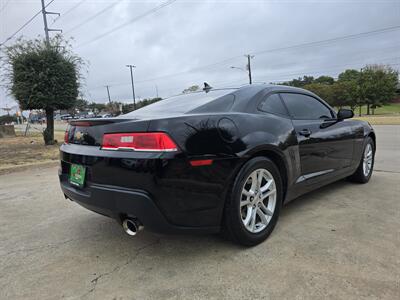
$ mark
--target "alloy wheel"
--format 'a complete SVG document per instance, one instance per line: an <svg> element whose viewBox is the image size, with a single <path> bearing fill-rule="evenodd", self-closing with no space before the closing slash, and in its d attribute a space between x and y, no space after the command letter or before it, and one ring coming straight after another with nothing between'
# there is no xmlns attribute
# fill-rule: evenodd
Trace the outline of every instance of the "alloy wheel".
<svg viewBox="0 0 400 300"><path fill-rule="evenodd" d="M275 181L271 173L265 169L256 169L247 178L242 189L240 205L240 213L243 224L248 231L252 233L258 233L265 229L271 220L275 210L276 205L277 193Z"/></svg>
<svg viewBox="0 0 400 300"><path fill-rule="evenodd" d="M363 158L363 172L365 177L367 177L370 173L372 168L373 158L373 151L372 147L370 143L368 143L365 148Z"/></svg>

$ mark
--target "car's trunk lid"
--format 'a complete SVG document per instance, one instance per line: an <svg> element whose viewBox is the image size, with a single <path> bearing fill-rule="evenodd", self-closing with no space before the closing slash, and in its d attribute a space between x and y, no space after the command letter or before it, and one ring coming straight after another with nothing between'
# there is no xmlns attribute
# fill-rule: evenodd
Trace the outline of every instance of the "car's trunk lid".
<svg viewBox="0 0 400 300"><path fill-rule="evenodd" d="M92 119L74 120L70 121L67 130L67 135L68 143L90 146L101 146L104 133L142 132L146 132L148 128L149 122L148 120L113 118L108 119Z"/></svg>

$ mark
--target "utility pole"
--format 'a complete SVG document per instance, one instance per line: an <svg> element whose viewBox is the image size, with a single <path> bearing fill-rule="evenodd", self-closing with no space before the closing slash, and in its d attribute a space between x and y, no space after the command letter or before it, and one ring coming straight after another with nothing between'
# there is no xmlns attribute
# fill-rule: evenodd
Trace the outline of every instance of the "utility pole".
<svg viewBox="0 0 400 300"><path fill-rule="evenodd" d="M156 98L159 98L158 87L156 83L155 87L156 91Z"/></svg>
<svg viewBox="0 0 400 300"><path fill-rule="evenodd" d="M110 104L111 102L110 94L109 90L109 87L110 86L106 85L107 92L109 101Z"/></svg>
<svg viewBox="0 0 400 300"><path fill-rule="evenodd" d="M133 72L133 68L136 68L136 66L132 65L125 65L130 68L131 79L132 91L133 96L134 110L136 110L136 105L135 92L134 87Z"/></svg>
<svg viewBox="0 0 400 300"><path fill-rule="evenodd" d="M45 5L44 0L41 0L42 10L43 20L44 24L44 28L46 40L47 45L51 44L50 43L49 34L50 31L55 31L62 32L62 30L60 29L52 29L48 28L47 17L48 14L54 14L60 16L60 13L52 12L47 12L45 8Z"/></svg>
<svg viewBox="0 0 400 300"><path fill-rule="evenodd" d="M247 62L248 60L247 67L249 79L249 84L252 84L252 80L251 67L251 59L255 57L249 54L245 55L246 58L247 56Z"/></svg>

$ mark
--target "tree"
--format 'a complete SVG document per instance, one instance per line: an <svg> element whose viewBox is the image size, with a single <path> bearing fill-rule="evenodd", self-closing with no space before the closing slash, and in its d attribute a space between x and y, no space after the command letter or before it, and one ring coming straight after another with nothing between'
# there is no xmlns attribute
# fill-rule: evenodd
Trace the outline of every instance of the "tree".
<svg viewBox="0 0 400 300"><path fill-rule="evenodd" d="M148 105L159 101L163 99L159 97L156 98L146 99L144 99L136 103L136 109L138 109ZM125 114L130 112L134 110L134 105L132 104L123 104L122 109L122 113Z"/></svg>
<svg viewBox="0 0 400 300"><path fill-rule="evenodd" d="M335 81L333 77L322 75L324 76L321 76L317 78L312 82L317 83L332 85Z"/></svg>
<svg viewBox="0 0 400 300"><path fill-rule="evenodd" d="M306 85L308 85L314 83L315 80L313 76L308 76L306 75L302 77L297 78L299 79L294 79L290 81L284 82L281 84L295 87L299 87L302 88Z"/></svg>
<svg viewBox="0 0 400 300"><path fill-rule="evenodd" d="M353 111L357 105L360 106L360 115L361 113L361 107L364 103L361 101L360 94L360 88L359 84L360 78L360 71L352 69L348 69L343 72L339 74L337 83L339 85L335 88L335 92L338 93L338 98L343 97L339 102L350 107Z"/></svg>
<svg viewBox="0 0 400 300"><path fill-rule="evenodd" d="M360 88L360 96L361 100L367 104L367 115L371 114L370 113L370 109L371 107L374 114L374 109L381 106L385 104L394 98L396 94L396 89L398 82L398 72L390 67L381 65L370 65L363 68L360 74L360 78L359 82Z"/></svg>
<svg viewBox="0 0 400 300"><path fill-rule="evenodd" d="M198 91L201 88L197 85L193 85L183 90L182 93L184 94Z"/></svg>
<svg viewBox="0 0 400 300"><path fill-rule="evenodd" d="M88 109L90 110L96 115L101 112L104 111L105 111L106 107L107 106L103 103L97 103L93 102L89 104L88 105Z"/></svg>
<svg viewBox="0 0 400 300"><path fill-rule="evenodd" d="M354 110L358 103L357 98L358 100L358 87L357 82L353 81L337 81L331 86L332 90L332 105L340 108L344 106L350 106L351 109Z"/></svg>
<svg viewBox="0 0 400 300"><path fill-rule="evenodd" d="M308 90L314 93L330 104L333 105L333 95L332 86L327 84L317 83L313 83L305 85L304 86L303 88Z"/></svg>
<svg viewBox="0 0 400 300"><path fill-rule="evenodd" d="M84 111L88 110L89 106L89 104L87 100L82 99L78 99L75 101L75 105L73 107L75 110Z"/></svg>
<svg viewBox="0 0 400 300"><path fill-rule="evenodd" d="M6 75L10 92L18 102L21 109L42 109L46 112L47 126L43 133L45 145L54 144L54 111L60 109L69 109L74 107L78 95L79 81L81 79L80 72L82 61L79 57L72 53L70 44L58 35L51 39L49 43L42 39L28 40L19 40L13 45L5 48L6 58Z"/></svg>
<svg viewBox="0 0 400 300"><path fill-rule="evenodd" d="M113 116L117 116L122 113L121 109L120 108L122 107L122 103L120 102L115 102L114 101L107 103L105 106L105 110Z"/></svg>
<svg viewBox="0 0 400 300"><path fill-rule="evenodd" d="M338 79L338 81L354 81L358 82L360 77L360 71L353 69L348 69L343 72L339 74Z"/></svg>

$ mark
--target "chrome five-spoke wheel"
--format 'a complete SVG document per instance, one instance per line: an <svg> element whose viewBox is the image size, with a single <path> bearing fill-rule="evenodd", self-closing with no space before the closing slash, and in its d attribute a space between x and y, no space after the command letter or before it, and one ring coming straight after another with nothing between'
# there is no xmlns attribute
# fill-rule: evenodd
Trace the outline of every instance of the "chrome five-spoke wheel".
<svg viewBox="0 0 400 300"><path fill-rule="evenodd" d="M373 149L370 143L368 143L365 148L363 158L363 170L364 176L366 176L367 177L371 171L372 167L373 159Z"/></svg>
<svg viewBox="0 0 400 300"><path fill-rule="evenodd" d="M240 211L242 222L247 230L252 233L258 233L265 229L269 223L274 213L276 205L277 193L275 181L271 173L265 169L256 169L247 178L242 189L240 205Z"/></svg>

